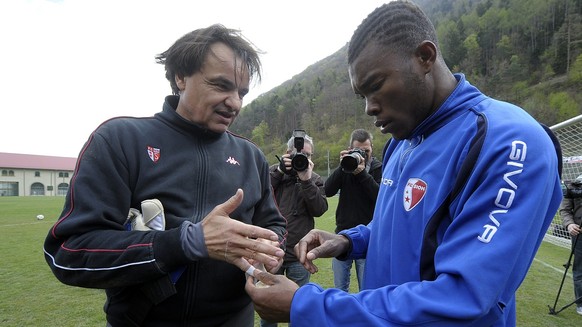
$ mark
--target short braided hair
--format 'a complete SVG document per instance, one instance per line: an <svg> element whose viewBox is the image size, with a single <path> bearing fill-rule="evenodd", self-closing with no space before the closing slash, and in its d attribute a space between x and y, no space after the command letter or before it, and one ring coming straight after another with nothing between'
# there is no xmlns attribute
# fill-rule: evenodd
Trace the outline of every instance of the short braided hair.
<svg viewBox="0 0 582 327"><path fill-rule="evenodd" d="M376 42L393 52L404 54L409 54L413 52L421 42L427 40L433 42L438 47L436 32L433 24L423 11L413 2L404 0L390 2L377 8L365 18L355 31L349 43L348 54L348 64L352 63L366 46L371 42Z"/></svg>
<svg viewBox="0 0 582 327"><path fill-rule="evenodd" d="M195 73L199 72L206 58L206 55L211 51L210 47L214 44L220 42L224 43L232 49L236 55L242 59L244 67L248 69L250 78L260 81L261 77L261 63L259 57L260 51L237 30L227 28L220 24L215 24L205 28L198 29L186 34L179 39L168 49L164 52L155 56L156 62L165 66L166 76L171 85L172 90L175 95L179 94L179 89L175 81L175 76L184 77L190 76Z"/></svg>

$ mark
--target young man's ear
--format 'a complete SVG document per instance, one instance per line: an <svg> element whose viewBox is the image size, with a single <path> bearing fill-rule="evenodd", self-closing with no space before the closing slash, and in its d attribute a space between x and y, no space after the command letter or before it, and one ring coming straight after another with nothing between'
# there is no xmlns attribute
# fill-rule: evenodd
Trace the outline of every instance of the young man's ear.
<svg viewBox="0 0 582 327"><path fill-rule="evenodd" d="M437 58L437 50L436 46L433 42L429 41L423 41L417 48L415 53L421 64L421 65L425 66L429 69L436 62Z"/></svg>

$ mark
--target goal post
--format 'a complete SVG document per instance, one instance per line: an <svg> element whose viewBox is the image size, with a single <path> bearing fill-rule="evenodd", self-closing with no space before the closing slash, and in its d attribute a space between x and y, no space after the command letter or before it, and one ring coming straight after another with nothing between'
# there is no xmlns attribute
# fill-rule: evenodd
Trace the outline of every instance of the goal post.
<svg viewBox="0 0 582 327"><path fill-rule="evenodd" d="M562 150L563 161L562 174L562 181L568 181L573 180L582 174L582 115L580 115L550 127L560 142ZM569 249L571 246L570 236L566 229L562 225L562 221L558 211L545 234L544 241Z"/></svg>

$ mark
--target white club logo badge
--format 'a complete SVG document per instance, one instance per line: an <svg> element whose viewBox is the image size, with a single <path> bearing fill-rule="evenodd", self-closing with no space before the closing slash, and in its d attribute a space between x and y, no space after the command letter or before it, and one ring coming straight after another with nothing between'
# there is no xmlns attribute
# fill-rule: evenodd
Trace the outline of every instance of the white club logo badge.
<svg viewBox="0 0 582 327"><path fill-rule="evenodd" d="M410 211L420 203L426 194L427 186L426 182L418 178L410 178L407 182L404 190L403 199L403 204L406 211Z"/></svg>

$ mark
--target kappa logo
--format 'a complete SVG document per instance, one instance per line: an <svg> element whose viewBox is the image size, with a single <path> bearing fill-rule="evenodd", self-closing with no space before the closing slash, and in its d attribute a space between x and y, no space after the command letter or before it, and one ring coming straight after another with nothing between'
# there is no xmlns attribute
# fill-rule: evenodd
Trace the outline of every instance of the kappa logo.
<svg viewBox="0 0 582 327"><path fill-rule="evenodd" d="M410 178L407 182L404 190L403 199L403 204L406 211L410 211L420 203L426 194L427 186L426 182L418 178Z"/></svg>
<svg viewBox="0 0 582 327"><path fill-rule="evenodd" d="M240 163L237 160L230 156L229 156L227 160L226 161L226 162L231 164L234 165L239 165L240 167Z"/></svg>
<svg viewBox="0 0 582 327"><path fill-rule="evenodd" d="M155 148L151 146L147 146L147 152L150 159L155 163L160 159L160 150L159 148Z"/></svg>

